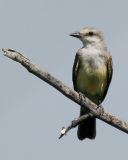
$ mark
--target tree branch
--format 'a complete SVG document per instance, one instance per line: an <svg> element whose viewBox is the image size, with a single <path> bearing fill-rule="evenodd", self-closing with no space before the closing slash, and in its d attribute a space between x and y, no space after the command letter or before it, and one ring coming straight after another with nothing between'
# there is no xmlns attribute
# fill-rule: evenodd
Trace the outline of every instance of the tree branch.
<svg viewBox="0 0 128 160"><path fill-rule="evenodd" d="M5 56L13 60L22 64L28 71L36 76L49 84L55 88L59 91L64 95L70 99L83 107L88 108L95 117L122 131L128 134L128 122L121 120L116 116L110 113L106 112L103 108L104 107L98 106L95 104L90 100L87 97L83 96L75 91L71 88L69 87L46 71L42 69L38 66L34 64L27 58L20 53L14 50L10 49L2 49L2 52L3 50ZM84 119L83 117L83 119L82 122ZM78 122L77 125L79 124ZM86 117L85 118L86 120Z"/></svg>
<svg viewBox="0 0 128 160"><path fill-rule="evenodd" d="M93 117L93 116L90 112L89 114L83 115L79 117L79 118L72 121L71 120L71 124L67 127L68 128L62 127L61 132L61 136L60 134L59 139L63 137L63 136L67 134L67 132L71 130L73 128L74 128L84 121L86 119L89 117Z"/></svg>

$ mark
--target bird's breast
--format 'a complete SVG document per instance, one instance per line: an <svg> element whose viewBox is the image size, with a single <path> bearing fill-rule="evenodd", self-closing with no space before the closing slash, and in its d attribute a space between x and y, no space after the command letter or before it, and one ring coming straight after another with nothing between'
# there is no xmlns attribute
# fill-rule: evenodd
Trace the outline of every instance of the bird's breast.
<svg viewBox="0 0 128 160"><path fill-rule="evenodd" d="M104 93L106 86L107 73L107 69L103 59L102 59L98 57L91 58L89 57L83 57L80 63L80 65L78 70L77 79L76 84L77 82L77 89L81 92L87 94L90 98L96 95L102 96L103 92Z"/></svg>

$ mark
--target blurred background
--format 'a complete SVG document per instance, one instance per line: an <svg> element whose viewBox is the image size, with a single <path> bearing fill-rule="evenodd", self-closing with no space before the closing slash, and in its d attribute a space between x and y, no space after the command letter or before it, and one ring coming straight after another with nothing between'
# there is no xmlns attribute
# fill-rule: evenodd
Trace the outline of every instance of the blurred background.
<svg viewBox="0 0 128 160"><path fill-rule="evenodd" d="M0 18L1 22L0 29L0 48L11 48L23 53L28 57L36 64L45 69L71 87L72 87L72 68L76 51L82 46L81 42L68 36L69 34L86 26L93 26L100 29L104 32L106 43L113 57L114 69L113 79L106 98L103 104L106 110L117 115L124 120L128 120L128 109L127 105L128 93L127 95L128 87L128 76L127 71L128 65L127 61L128 57L128 22L127 18L128 12L128 2L125 0L106 0L108 1L99 0L95 1L91 0L81 0L77 1L71 0L60 1L60 0L32 0L0 0ZM126 158L128 145L128 136L124 133L97 119L97 136L95 140L91 141L92 140L78 141L76 133L76 129L72 129L68 134L60 140L58 140L62 126L67 126L73 118L79 117L79 106L65 97L56 90L30 73L19 64L3 56L2 50L0 53L0 71L1 75L0 88L1 105L0 106L0 160L26 160L59 159L63 160L67 159L71 159L75 160L80 159L105 159L103 160L114 159L119 160L123 157Z"/></svg>

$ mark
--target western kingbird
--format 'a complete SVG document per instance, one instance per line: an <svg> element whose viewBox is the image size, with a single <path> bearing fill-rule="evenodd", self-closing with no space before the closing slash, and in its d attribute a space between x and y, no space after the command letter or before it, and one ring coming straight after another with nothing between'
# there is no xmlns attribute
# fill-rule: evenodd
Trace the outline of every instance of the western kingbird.
<svg viewBox="0 0 128 160"><path fill-rule="evenodd" d="M74 91L75 90L82 93L95 103L98 105L100 105L104 99L108 90L112 77L113 68L112 67L112 58L109 51L108 51L104 41L104 37L102 32L95 28L91 27L86 27L79 31L81 32L76 32L69 35L75 37L81 40L83 44L83 47L79 49L77 53L76 54L74 63L73 68L72 78L74 87ZM86 138L93 139L96 137L96 119L90 117L87 119L82 123L78 126L78 130L77 134L79 139L82 140ZM89 114L89 110L85 109L81 106L80 115Z"/></svg>

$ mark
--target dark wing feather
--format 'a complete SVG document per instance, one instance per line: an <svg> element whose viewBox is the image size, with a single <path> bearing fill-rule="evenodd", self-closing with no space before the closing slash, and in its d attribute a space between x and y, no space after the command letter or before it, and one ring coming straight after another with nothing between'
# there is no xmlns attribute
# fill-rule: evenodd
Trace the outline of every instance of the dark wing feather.
<svg viewBox="0 0 128 160"><path fill-rule="evenodd" d="M78 91L77 90L76 82L78 70L79 64L79 60L78 56L79 56L76 52L76 54L73 66L72 73L72 79L74 87L74 90Z"/></svg>
<svg viewBox="0 0 128 160"><path fill-rule="evenodd" d="M102 98L102 102L103 101L106 95L111 81L113 73L113 66L112 57L109 53L109 55L106 59L107 73L107 83L106 88L104 92L104 94Z"/></svg>

